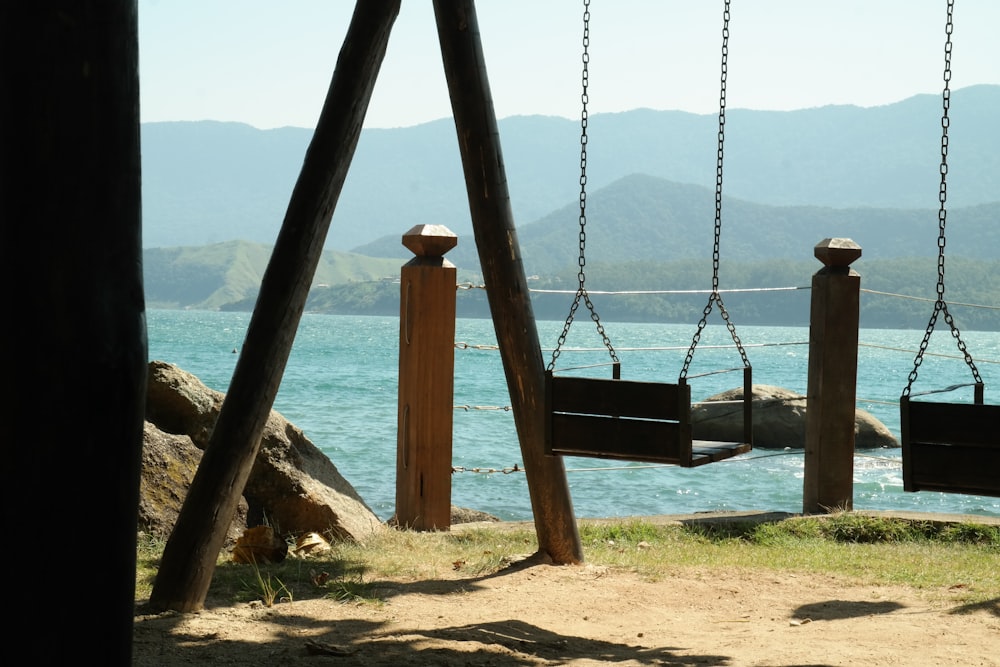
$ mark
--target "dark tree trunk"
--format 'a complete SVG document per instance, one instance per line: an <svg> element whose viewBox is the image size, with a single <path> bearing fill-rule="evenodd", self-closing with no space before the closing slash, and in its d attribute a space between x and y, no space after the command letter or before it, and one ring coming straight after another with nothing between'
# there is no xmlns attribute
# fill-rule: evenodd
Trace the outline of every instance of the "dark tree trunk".
<svg viewBox="0 0 1000 667"><path fill-rule="evenodd" d="M5 636L21 643L22 661L38 664L131 664L136 534L147 355L142 279L137 10L135 0L43 0L0 3L0 275L5 297L0 347L5 357L6 388L0 413L5 451L3 482L4 573L15 607L5 621Z"/></svg>

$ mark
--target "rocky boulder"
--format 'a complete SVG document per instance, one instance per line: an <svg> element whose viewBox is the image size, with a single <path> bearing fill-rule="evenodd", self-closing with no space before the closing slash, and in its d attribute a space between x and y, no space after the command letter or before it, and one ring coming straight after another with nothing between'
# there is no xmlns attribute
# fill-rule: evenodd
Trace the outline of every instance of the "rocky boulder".
<svg viewBox="0 0 1000 667"><path fill-rule="evenodd" d="M225 394L210 389L194 376L173 365L160 361L149 362L148 374L146 410L145 420L166 433L187 435L200 450L204 450L208 443Z"/></svg>
<svg viewBox="0 0 1000 667"><path fill-rule="evenodd" d="M363 540L385 527L347 480L343 478L331 460L306 438L302 431L273 410L264 429L260 449L245 490L245 496L250 504L252 521L257 512L283 535L313 532L321 534L329 540Z"/></svg>
<svg viewBox="0 0 1000 667"><path fill-rule="evenodd" d="M784 388L766 385L753 385L753 425L754 447L765 448L801 448L805 447L807 398ZM743 388L736 388L713 396L692 407L692 429L694 438L705 440L737 441L741 439L743 426L742 404L727 401L743 401ZM886 426L865 410L856 409L855 426L855 449L868 449L899 447L899 443Z"/></svg>
<svg viewBox="0 0 1000 667"><path fill-rule="evenodd" d="M297 428L276 411L272 411L263 432L260 449L245 489L249 525L257 525L265 521L283 535L296 535L312 531L333 539L362 541L385 527L327 457ZM149 380L146 417L149 424L144 444L167 439L167 434L187 439L200 451L207 445L225 395L208 388L198 378L174 365L154 360L149 366ZM201 456L177 447L180 458L176 464L155 464L162 468L183 467ZM150 486L144 493L144 502L161 491Z"/></svg>
<svg viewBox="0 0 1000 667"><path fill-rule="evenodd" d="M483 522L500 522L499 518L493 515L477 510L455 506L451 506L450 519L451 525L455 525L464 523Z"/></svg>
<svg viewBox="0 0 1000 667"><path fill-rule="evenodd" d="M174 526L189 487L202 456L202 450L196 447L189 436L166 433L147 421L144 425L138 525L140 530L159 539L166 539ZM242 497L232 524L227 533L226 546L233 545L247 527L248 503Z"/></svg>

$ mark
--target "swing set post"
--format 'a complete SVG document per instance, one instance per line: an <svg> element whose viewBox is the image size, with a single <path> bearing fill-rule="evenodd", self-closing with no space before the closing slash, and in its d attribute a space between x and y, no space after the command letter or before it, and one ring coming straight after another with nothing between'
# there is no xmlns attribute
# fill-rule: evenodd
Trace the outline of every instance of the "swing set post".
<svg viewBox="0 0 1000 667"><path fill-rule="evenodd" d="M815 246L814 254L825 266L813 276L810 321L803 507L803 514L814 514L853 509L853 466L855 442L857 365L859 322L860 277L849 265L863 254L861 247L848 238L827 238Z"/></svg>
<svg viewBox="0 0 1000 667"><path fill-rule="evenodd" d="M512 213L497 124L473 0L433 0L437 30L467 188L475 241L487 290L487 295L509 390L534 517L539 550L557 564L582 563L583 553L562 458L544 455L544 368L537 330Z"/></svg>

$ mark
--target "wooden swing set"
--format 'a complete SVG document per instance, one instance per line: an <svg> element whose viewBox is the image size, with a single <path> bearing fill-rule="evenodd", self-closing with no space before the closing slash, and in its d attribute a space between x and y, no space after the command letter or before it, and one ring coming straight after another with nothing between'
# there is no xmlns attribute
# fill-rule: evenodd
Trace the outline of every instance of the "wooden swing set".
<svg viewBox="0 0 1000 667"><path fill-rule="evenodd" d="M433 0L434 13L461 156L475 238L508 387L534 516L539 550L559 564L582 562L583 555L561 453L661 461L691 467L750 450L750 367L718 293L718 244L721 218L717 207L713 291L677 384L633 383L622 380L557 378L544 364L516 233L475 8L473 0ZM357 2L322 111L273 252L228 393L211 440L164 553L150 602L152 608L192 611L202 607L226 529L255 458L261 433L275 397L336 203L345 180L400 0ZM693 443L690 434L690 392L686 373L701 331L714 303L718 305L743 357L746 437L739 443ZM997 488L995 411L972 427L986 444L959 460L959 467L991 466L983 491ZM903 407L911 438L920 432L923 406L914 401ZM581 239L580 287L567 326L581 297L601 326L584 287L583 243ZM717 206L721 202L723 100L721 107ZM946 422L968 418L967 411L944 407ZM724 42L723 94L726 75ZM580 181L585 198L585 171ZM581 206L581 230L586 220Z"/></svg>

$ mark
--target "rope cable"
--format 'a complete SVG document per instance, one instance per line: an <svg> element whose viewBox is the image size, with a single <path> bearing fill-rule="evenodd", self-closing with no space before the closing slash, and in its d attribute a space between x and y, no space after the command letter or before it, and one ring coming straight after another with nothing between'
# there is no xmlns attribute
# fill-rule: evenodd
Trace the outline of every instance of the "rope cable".
<svg viewBox="0 0 1000 667"><path fill-rule="evenodd" d="M861 287L860 292L883 296L888 296L903 299L936 303L936 299L888 292L862 288ZM994 306L994 305L970 303L966 302L956 302L952 301L950 305L991 310L1000 310L1000 305Z"/></svg>
<svg viewBox="0 0 1000 667"><path fill-rule="evenodd" d="M601 466L564 469L566 473L628 471L676 468L676 466L665 464L633 464L629 465ZM750 463L764 459L804 455L804 448L787 448L766 454L746 455L723 460L716 463ZM501 473L507 475L514 473L527 473L527 469L516 463L511 466L500 467L484 466L469 467L465 466L452 466L452 473L470 473L493 474ZM893 467L899 467L902 463L900 459L856 452L853 458L870 460L889 464Z"/></svg>
<svg viewBox="0 0 1000 667"><path fill-rule="evenodd" d="M723 290L622 290L589 290L589 294L606 295L679 295L723 293L739 293L810 290L811 286L790 286L786 287L738 288ZM539 289L529 289L531 293L547 294L573 294L573 290Z"/></svg>

